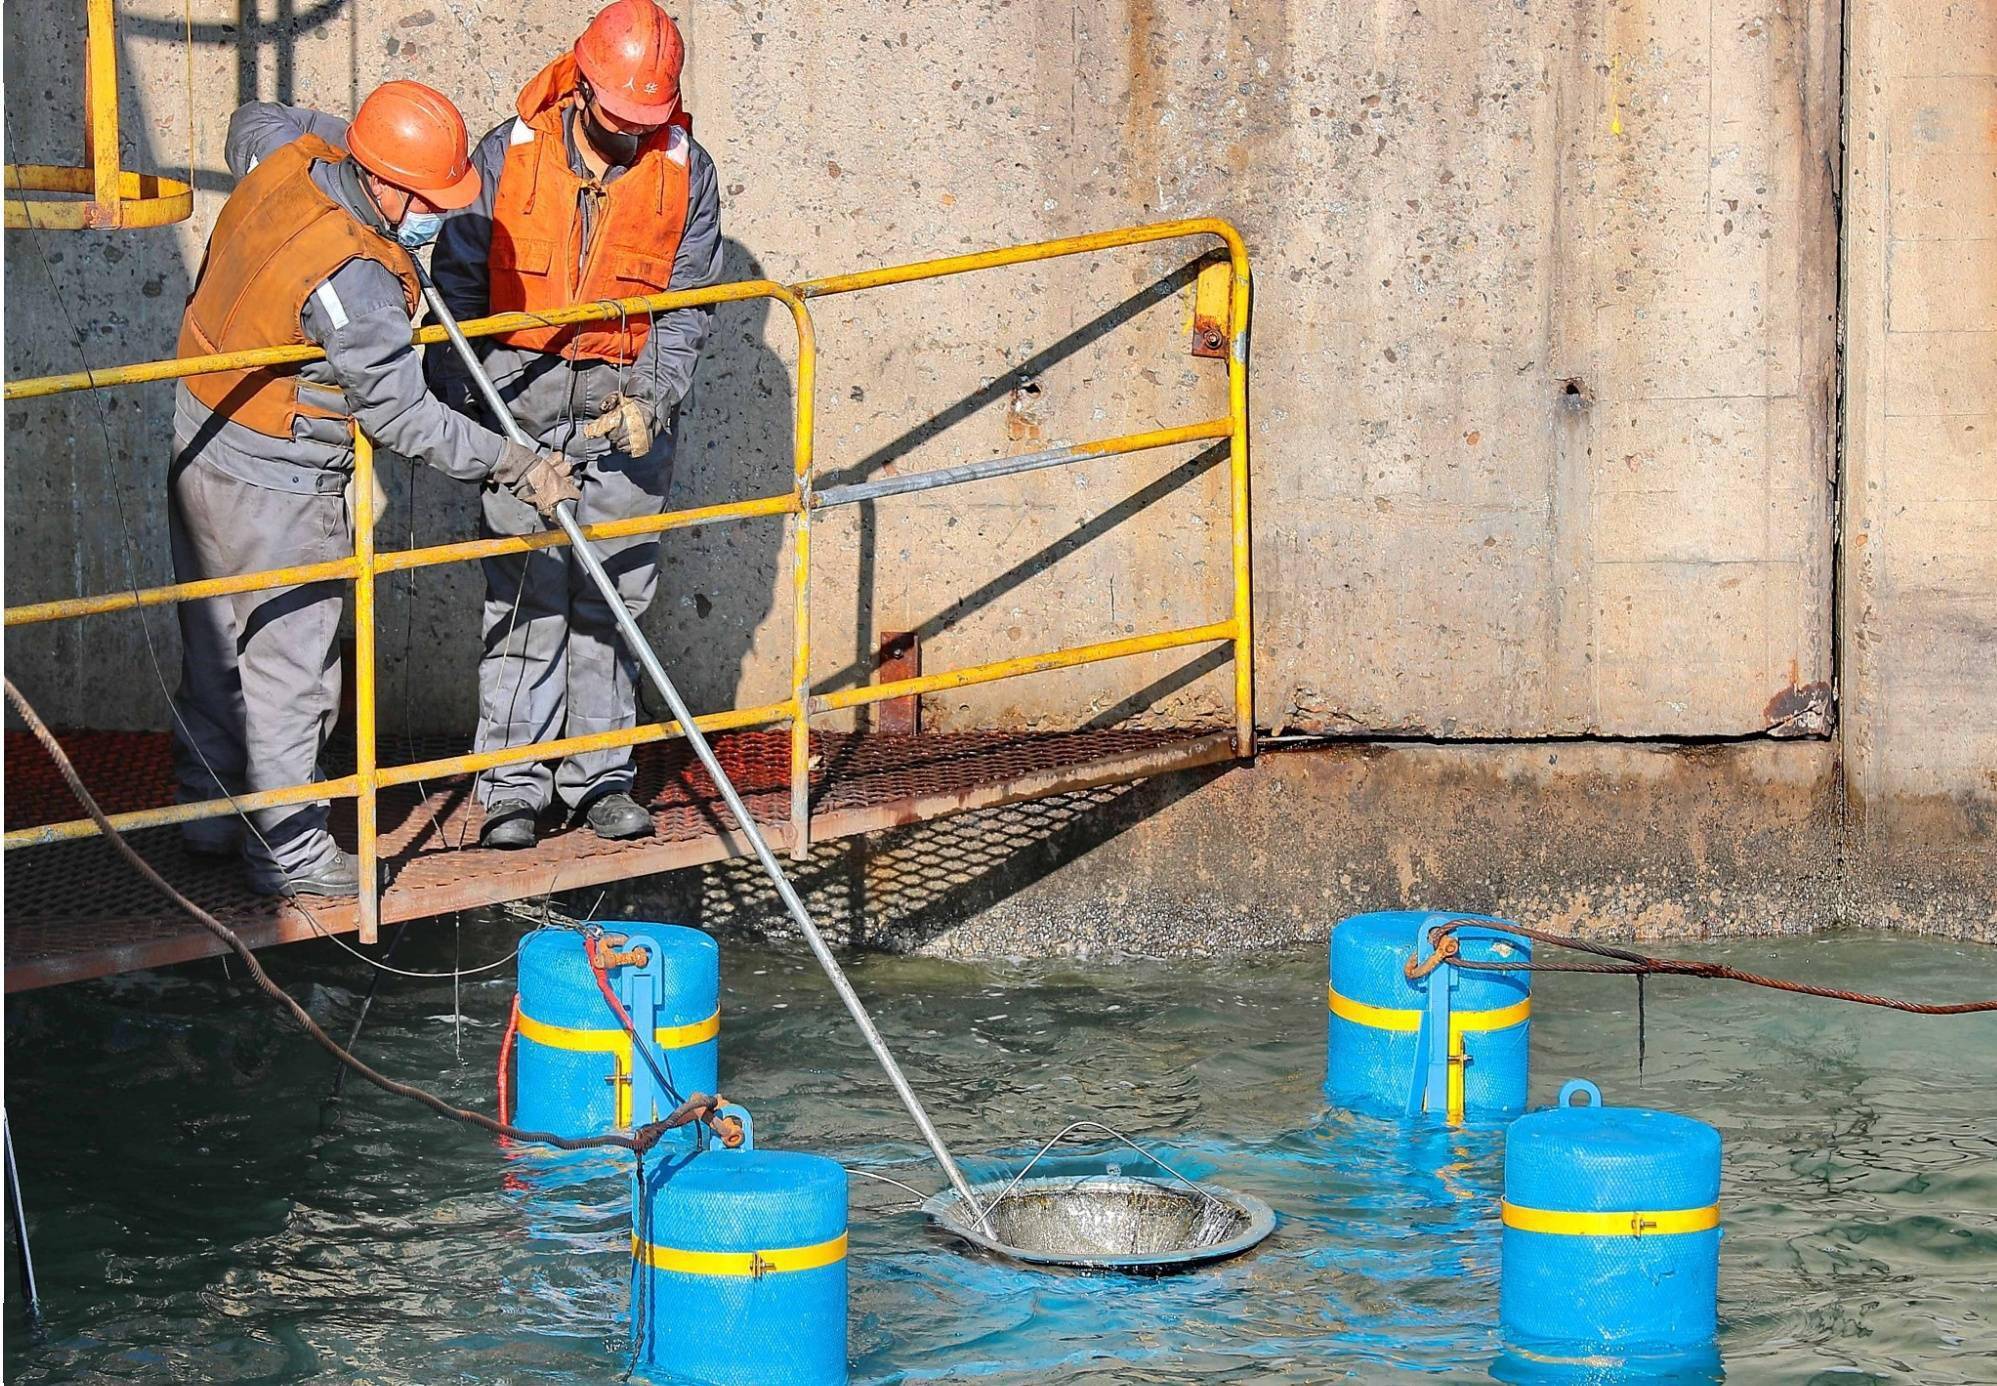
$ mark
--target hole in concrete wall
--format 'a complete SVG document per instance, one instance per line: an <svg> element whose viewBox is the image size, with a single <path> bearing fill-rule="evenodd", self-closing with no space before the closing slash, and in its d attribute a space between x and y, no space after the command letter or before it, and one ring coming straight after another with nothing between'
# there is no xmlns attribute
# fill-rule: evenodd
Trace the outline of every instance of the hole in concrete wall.
<svg viewBox="0 0 1997 1386"><path fill-rule="evenodd" d="M1013 388L1009 399L1007 420L1009 438L1013 441L1029 441L1041 439L1042 433L1043 409L1042 388L1037 381L1029 379L1022 381Z"/></svg>

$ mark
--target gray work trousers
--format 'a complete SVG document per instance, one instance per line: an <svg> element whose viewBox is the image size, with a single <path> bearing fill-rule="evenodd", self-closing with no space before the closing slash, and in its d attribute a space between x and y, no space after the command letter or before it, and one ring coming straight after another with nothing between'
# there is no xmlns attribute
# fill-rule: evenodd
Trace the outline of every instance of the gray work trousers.
<svg viewBox="0 0 1997 1386"><path fill-rule="evenodd" d="M480 751L636 726L638 665L619 635L611 609L565 546L483 560L486 588L480 686L481 716L475 747ZM517 763L484 772L477 796L486 805L513 800L544 811L555 798L572 811L609 792L629 792L633 778L632 748L623 747L571 756L552 769L547 762ZM664 418L649 453L637 459L615 452L592 458L578 474L582 494L578 509L583 525L661 513L670 484L677 418ZM656 591L659 537L655 535L603 542L595 546L631 614L643 615ZM533 508L504 491L488 489L483 496L482 532L488 536L532 534L547 528ZM568 427L557 426L540 435L547 446L570 441Z"/></svg>
<svg viewBox="0 0 1997 1386"><path fill-rule="evenodd" d="M183 644L182 684L175 698L174 746L179 799L186 803L267 790L324 778L319 758L335 722L341 690L337 647L343 584L322 582L179 603L176 607ZM176 580L183 582L347 557L354 549L342 494L295 494L248 484L197 458L179 467L169 487L169 535ZM254 882L268 888L328 864L338 850L326 826L329 805L323 801L255 811L240 843ZM183 825L189 845L225 852L236 840L240 822L231 816Z"/></svg>

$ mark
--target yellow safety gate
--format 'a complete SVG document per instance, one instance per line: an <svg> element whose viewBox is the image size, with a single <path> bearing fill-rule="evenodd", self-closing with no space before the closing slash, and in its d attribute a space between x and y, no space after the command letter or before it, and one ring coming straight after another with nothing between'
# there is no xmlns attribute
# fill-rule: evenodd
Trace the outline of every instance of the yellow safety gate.
<svg viewBox="0 0 1997 1386"><path fill-rule="evenodd" d="M1245 245L1234 227L1220 219L1202 218L1138 226L782 285L764 279L576 306L544 314L503 314L463 323L466 336L480 337L533 325L571 323L763 298L787 307L798 335L793 488L787 493L600 524L583 531L592 539L635 536L729 520L782 515L793 516L793 652L790 696L780 701L696 718L704 732L786 723L790 726L790 843L794 857L809 851L809 723L814 714L1134 655L1196 645L1232 645L1236 755L1253 755L1247 388L1250 275ZM959 468L946 480L911 475L817 491L813 487L813 395L817 358L809 299L1166 240L1209 236L1225 244L1229 410L1224 417ZM810 689L810 531L813 512L920 489L1223 437L1229 441L1232 609L1228 617L1207 624L1044 652L916 677L817 694ZM376 794L387 787L586 751L660 741L683 733L675 721L387 767L376 764L375 578L380 574L564 545L560 531L377 553L373 544L373 448L356 432L354 550L352 558L219 578L6 608L5 625L11 627L327 580L353 580L355 585L355 768L351 775L227 798L110 815L121 831L335 798L356 799L360 874L359 937L374 943L379 923ZM3 395L8 401L263 365L293 364L322 357L317 346L294 346L170 360L8 382ZM6 832L6 848L92 836L97 826L88 818ZM420 344L443 342L443 330L432 325L414 334ZM1202 304L1220 295L1202 284Z"/></svg>

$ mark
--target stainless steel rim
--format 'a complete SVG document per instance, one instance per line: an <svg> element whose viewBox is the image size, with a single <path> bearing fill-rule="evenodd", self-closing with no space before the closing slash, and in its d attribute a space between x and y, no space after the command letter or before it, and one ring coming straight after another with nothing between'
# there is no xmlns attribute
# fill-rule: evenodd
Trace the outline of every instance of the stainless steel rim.
<svg viewBox="0 0 1997 1386"><path fill-rule="evenodd" d="M959 1218L962 1201L955 1189L947 1189L928 1199L922 1210L938 1229L995 1254L1026 1265L1135 1273L1159 1272L1196 1267L1237 1256L1260 1244L1274 1229L1274 1211L1259 1199L1218 1186L1202 1185L1194 1191L1201 1197L1229 1208L1246 1218L1243 1228L1230 1237L1210 1245L1124 1255L1049 1252L1011 1245ZM1071 1194L1090 1187L1113 1192L1139 1187L1183 1199L1189 1197L1164 1181L1128 1174L1088 1174L1039 1177L1025 1180L993 1180L974 1184L975 1206L992 1213L1002 1191L1021 1198L1036 1193Z"/></svg>

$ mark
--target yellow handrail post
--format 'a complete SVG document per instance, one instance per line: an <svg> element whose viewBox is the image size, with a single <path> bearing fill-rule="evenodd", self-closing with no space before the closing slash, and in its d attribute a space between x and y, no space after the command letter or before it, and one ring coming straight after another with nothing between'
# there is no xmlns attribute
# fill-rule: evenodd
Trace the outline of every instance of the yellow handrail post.
<svg viewBox="0 0 1997 1386"><path fill-rule="evenodd" d="M816 364L815 334L808 309L800 298L785 296L793 316L799 345L797 395L794 432L794 480L797 503L794 522L793 581L793 658L791 684L792 704L790 772L790 845L792 858L803 861L810 852L810 546L814 414L813 404Z"/></svg>
<svg viewBox="0 0 1997 1386"><path fill-rule="evenodd" d="M358 941L366 945L376 943L379 929L377 810L378 773L377 766L374 509L375 468L371 443L356 425L354 432L354 448L352 522L356 567L354 608L356 685L354 738L359 899Z"/></svg>
<svg viewBox="0 0 1997 1386"><path fill-rule="evenodd" d="M91 167L94 200L100 207L115 212L120 200L120 158L117 72L113 0L88 0L85 73L85 160Z"/></svg>
<svg viewBox="0 0 1997 1386"><path fill-rule="evenodd" d="M1255 750L1250 508L1248 437L1247 379L1251 282L1246 247L1231 226L1225 232L1232 268L1228 370L1229 407L1231 423L1229 438L1235 696L1235 750L1237 757L1252 758Z"/></svg>
<svg viewBox="0 0 1997 1386"><path fill-rule="evenodd" d="M787 722L790 733L790 846L795 857L811 847L811 717L878 701L1210 642L1232 644L1236 755L1252 757L1255 742L1249 474L1248 346L1251 281L1247 251L1238 232L1223 220L1204 218L1127 228L808 281L787 288L763 279L635 298L578 304L538 314L502 314L462 324L467 336L760 298L783 302L792 315L799 342L792 487L785 493L590 526L588 539L627 537L723 521L794 513L792 668L786 700L697 718L707 731ZM1075 445L1059 455L1026 454L1010 472L946 467L933 483L941 485L1219 437L1228 438L1232 611L1223 622L1015 658L908 680L812 696L811 679L811 510L861 500L864 485L817 493L814 484L814 395L817 353L808 299L1188 236L1214 236L1228 246L1229 270L1228 417ZM355 581L356 680L355 773L339 780L283 787L242 798L121 813L112 821L120 829L191 821L235 811L351 795L357 800L360 938L374 943L380 919L379 788L553 755L656 741L681 733L676 724L654 725L387 768L378 763L375 581L383 573L567 544L562 532L474 540L378 555L374 540L374 457L370 442L355 429L353 557L224 578L7 607L6 627L314 582ZM3 382L6 401L255 366L295 365L324 355L307 345L276 347ZM92 186L57 179L102 177L106 150L114 177L137 180L116 170L116 103L91 103L90 170L8 169L8 185L82 194ZM88 0L92 26L86 73L98 92L115 89L115 51L109 22L113 0ZM7 832L7 848L91 835L95 823L78 820ZM418 345L442 340L441 326L414 332Z"/></svg>

